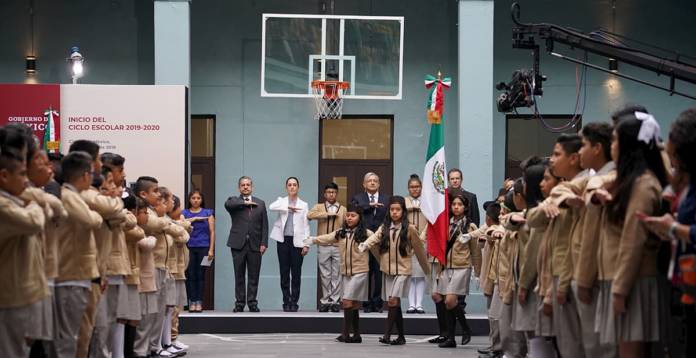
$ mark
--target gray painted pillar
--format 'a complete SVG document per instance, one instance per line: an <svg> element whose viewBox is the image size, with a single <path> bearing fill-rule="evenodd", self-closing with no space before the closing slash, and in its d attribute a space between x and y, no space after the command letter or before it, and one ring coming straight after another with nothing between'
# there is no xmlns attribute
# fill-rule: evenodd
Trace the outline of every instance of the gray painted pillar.
<svg viewBox="0 0 696 358"><path fill-rule="evenodd" d="M154 0L154 7L155 77L155 84L168 85L184 85L190 88L190 0Z"/></svg>
<svg viewBox="0 0 696 358"><path fill-rule="evenodd" d="M477 195L479 205L494 197L493 159L493 76L494 2L490 0L460 0L458 8L458 69L459 77L456 83L459 95L459 143L458 164L463 173L463 187ZM481 222L486 215L481 211Z"/></svg>

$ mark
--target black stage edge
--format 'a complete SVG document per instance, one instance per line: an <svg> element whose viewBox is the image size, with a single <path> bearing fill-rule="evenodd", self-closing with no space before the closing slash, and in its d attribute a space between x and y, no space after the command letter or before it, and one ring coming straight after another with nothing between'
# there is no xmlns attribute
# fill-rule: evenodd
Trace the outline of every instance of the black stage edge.
<svg viewBox="0 0 696 358"><path fill-rule="evenodd" d="M219 334L279 333L339 333L342 327L343 313L298 312L294 313L287 313L279 311L271 311L256 313L245 312L241 313L210 311L201 313L182 313L180 317L180 332L184 334L198 334L202 333ZM438 331L436 316L432 314L404 314L406 335L437 335ZM361 333L370 334L380 334L384 333L386 313L371 313L365 314L360 310L360 325ZM474 335L488 335L489 327L487 316L481 315L467 315L468 323Z"/></svg>

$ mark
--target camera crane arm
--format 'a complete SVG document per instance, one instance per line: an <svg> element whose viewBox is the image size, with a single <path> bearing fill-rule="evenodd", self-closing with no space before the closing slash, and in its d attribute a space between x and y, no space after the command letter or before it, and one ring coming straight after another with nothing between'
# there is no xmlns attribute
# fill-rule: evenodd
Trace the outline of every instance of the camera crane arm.
<svg viewBox="0 0 696 358"><path fill-rule="evenodd" d="M680 61L679 54L672 58L662 57L642 50L608 42L575 30L552 24L544 23L533 24L520 22L520 6L516 1L511 8L511 17L517 27L513 27L513 48L534 49L535 67L539 64L539 46L536 42L536 37L545 42L546 51L553 56L637 82L675 94L694 99L696 96L674 90L676 79L696 85L696 66ZM554 52L554 43L566 45L573 49L578 49L626 63L658 74L667 76L670 80L669 88L631 76L613 71L599 66Z"/></svg>

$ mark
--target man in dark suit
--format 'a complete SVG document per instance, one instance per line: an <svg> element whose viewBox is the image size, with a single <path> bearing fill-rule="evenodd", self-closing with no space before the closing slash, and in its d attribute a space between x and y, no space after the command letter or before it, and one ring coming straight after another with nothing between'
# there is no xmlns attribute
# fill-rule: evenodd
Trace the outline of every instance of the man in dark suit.
<svg viewBox="0 0 696 358"><path fill-rule="evenodd" d="M448 178L449 188L457 188L461 189L465 196L469 201L469 208L467 216L468 220L472 222L478 226L480 226L479 208L476 194L468 191L462 188L462 172L457 168L453 168L448 171Z"/></svg>
<svg viewBox="0 0 696 358"><path fill-rule="evenodd" d="M370 172L365 175L363 185L365 192L357 194L352 198L352 202L363 209L363 219L366 228L374 232L383 223L388 210L388 197L379 193L380 182L378 176L374 173ZM381 297L382 283L382 277L378 261L370 254L369 259L368 294L370 296L368 301L363 302L363 308L365 313L374 312L382 312L383 301Z"/></svg>
<svg viewBox="0 0 696 358"><path fill-rule="evenodd" d="M251 195L253 187L251 178L243 175L238 182L240 195L236 197L229 197L225 203L225 208L229 212L232 223L227 243L231 249L235 274L235 289L236 303L233 312L242 312L247 303L251 312L259 312L257 294L262 256L268 245L268 221L266 207L264 201ZM248 282L245 287L247 269L248 271Z"/></svg>

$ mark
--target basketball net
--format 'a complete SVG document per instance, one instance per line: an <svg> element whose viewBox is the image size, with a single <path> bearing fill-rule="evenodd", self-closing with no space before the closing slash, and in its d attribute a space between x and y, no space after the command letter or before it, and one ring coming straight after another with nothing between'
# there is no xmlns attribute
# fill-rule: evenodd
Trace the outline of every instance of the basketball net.
<svg viewBox="0 0 696 358"><path fill-rule="evenodd" d="M328 119L340 119L342 115L342 108L344 91L349 88L349 82L337 81L312 81L311 85L313 93L313 98L315 105L315 120Z"/></svg>

